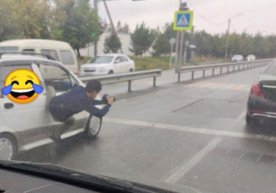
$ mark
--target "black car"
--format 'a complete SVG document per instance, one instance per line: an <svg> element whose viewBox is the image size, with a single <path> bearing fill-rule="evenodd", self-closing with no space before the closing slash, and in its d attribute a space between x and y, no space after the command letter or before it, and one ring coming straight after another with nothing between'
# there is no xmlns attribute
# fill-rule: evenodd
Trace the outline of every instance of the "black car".
<svg viewBox="0 0 276 193"><path fill-rule="evenodd" d="M247 113L246 117L246 121L248 125L254 125L258 124L262 121L276 122L276 64L272 63L262 72L259 78L258 82L253 85L252 85L248 101Z"/></svg>

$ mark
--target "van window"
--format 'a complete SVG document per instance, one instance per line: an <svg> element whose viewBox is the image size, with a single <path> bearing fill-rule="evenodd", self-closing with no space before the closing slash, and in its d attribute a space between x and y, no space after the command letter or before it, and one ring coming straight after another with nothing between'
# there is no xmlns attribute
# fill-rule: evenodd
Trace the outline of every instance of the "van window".
<svg viewBox="0 0 276 193"><path fill-rule="evenodd" d="M0 49L0 53L15 52L19 51L18 50L18 47L8 46L1 46Z"/></svg>
<svg viewBox="0 0 276 193"><path fill-rule="evenodd" d="M59 58L56 50L46 49L41 49L41 54L44 54L52 56L55 60L59 61Z"/></svg>
<svg viewBox="0 0 276 193"><path fill-rule="evenodd" d="M62 50L60 51L61 59L62 63L66 65L71 65L75 63L73 55L71 51L67 50Z"/></svg>
<svg viewBox="0 0 276 193"><path fill-rule="evenodd" d="M35 50L33 49L23 49L22 52L27 53L35 53Z"/></svg>

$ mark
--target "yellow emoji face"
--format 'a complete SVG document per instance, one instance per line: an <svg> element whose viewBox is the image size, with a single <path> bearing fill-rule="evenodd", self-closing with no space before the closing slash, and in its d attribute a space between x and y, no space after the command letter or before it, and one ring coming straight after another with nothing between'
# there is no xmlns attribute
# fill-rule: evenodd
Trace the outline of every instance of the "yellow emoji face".
<svg viewBox="0 0 276 193"><path fill-rule="evenodd" d="M40 81L36 74L31 70L27 69L19 69L12 71L6 78L4 83L4 87L2 90L2 94L7 96L12 102L20 104L25 104L29 103L33 101L37 98L39 94L43 92L43 88L44 87L40 86Z"/></svg>

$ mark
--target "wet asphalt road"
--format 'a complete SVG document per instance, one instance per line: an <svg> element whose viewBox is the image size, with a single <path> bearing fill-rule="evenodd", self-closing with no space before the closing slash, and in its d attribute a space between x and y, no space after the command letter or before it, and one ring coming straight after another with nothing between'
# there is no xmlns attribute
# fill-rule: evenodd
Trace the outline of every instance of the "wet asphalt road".
<svg viewBox="0 0 276 193"><path fill-rule="evenodd" d="M245 118L246 104L250 86L263 68L258 68L213 78L187 83L175 84L176 77L171 71L171 83L166 84L161 81L158 88L142 91L138 90L143 87L150 88L151 81L141 81L139 85L135 87L138 91L128 94L120 95L118 100L113 106L109 114L105 117L101 132L97 139L90 141L85 140L82 136L77 136L65 141L60 147L57 155L51 155L50 146L35 149L25 153L18 159L53 163L90 173L95 173L167 188L175 188L181 192L191 193L195 192L214 193L273 193L276 189L276 139L272 137L276 135L274 125L265 125L253 132L245 125ZM121 84L113 86L107 86L103 89L117 95L125 85Z"/></svg>

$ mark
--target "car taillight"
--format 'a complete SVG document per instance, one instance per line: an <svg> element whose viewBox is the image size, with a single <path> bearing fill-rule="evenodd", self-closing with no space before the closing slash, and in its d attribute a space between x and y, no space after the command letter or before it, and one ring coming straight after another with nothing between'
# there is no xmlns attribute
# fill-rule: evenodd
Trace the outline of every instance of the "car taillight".
<svg viewBox="0 0 276 193"><path fill-rule="evenodd" d="M254 84L251 89L251 95L259 97L264 97L263 93L262 92L260 84Z"/></svg>

